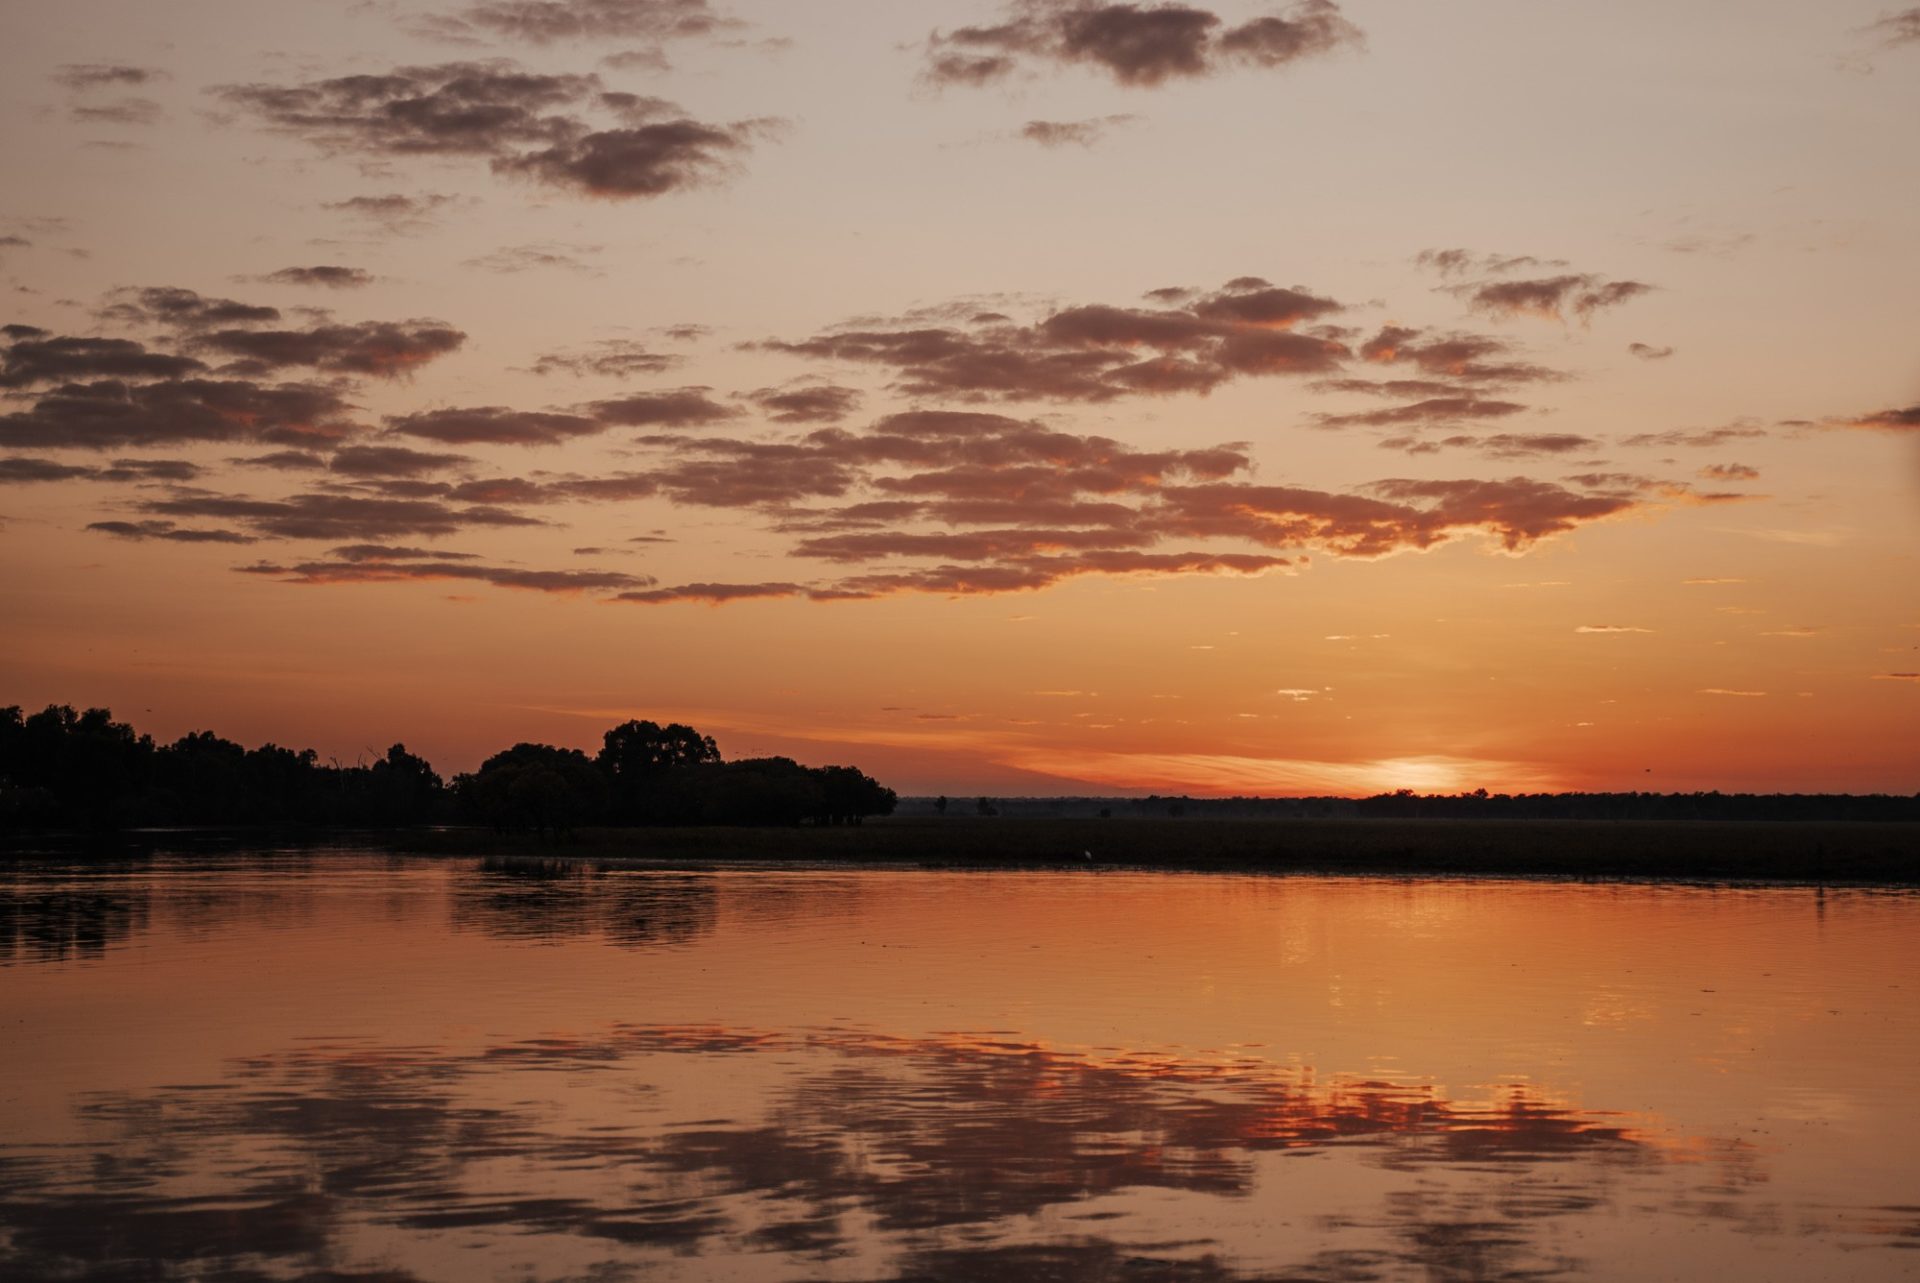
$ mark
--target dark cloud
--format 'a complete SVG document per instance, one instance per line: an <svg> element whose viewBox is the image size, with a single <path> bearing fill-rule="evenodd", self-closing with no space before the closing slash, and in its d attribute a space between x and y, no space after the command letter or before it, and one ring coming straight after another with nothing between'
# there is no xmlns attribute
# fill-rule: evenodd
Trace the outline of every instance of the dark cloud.
<svg viewBox="0 0 1920 1283"><path fill-rule="evenodd" d="M553 244L529 244L504 247L488 254L465 260L462 265L503 274L510 274L539 269L554 269L590 273L597 270L582 257L600 253L603 247Z"/></svg>
<svg viewBox="0 0 1920 1283"><path fill-rule="evenodd" d="M657 353L632 340L602 340L581 351L547 353L539 357L531 368L533 373L545 375L563 372L577 376L628 377L635 375L663 373L683 360L678 355Z"/></svg>
<svg viewBox="0 0 1920 1283"><path fill-rule="evenodd" d="M109 482L185 482L197 478L202 470L195 464L181 460L117 459L105 467L69 464L47 459L22 456L0 457L0 484L16 484L50 482L79 479Z"/></svg>
<svg viewBox="0 0 1920 1283"><path fill-rule="evenodd" d="M1752 466L1736 463L1725 463L1706 466L1701 469L1699 475L1705 479L1726 482L1758 481L1762 474Z"/></svg>
<svg viewBox="0 0 1920 1283"><path fill-rule="evenodd" d="M669 588L622 592L615 600L651 604L660 604L683 601L698 601L716 604L739 600L791 597L805 595L807 590L798 584L781 582L768 583L690 583Z"/></svg>
<svg viewBox="0 0 1920 1283"><path fill-rule="evenodd" d="M1629 343L1627 350L1630 354L1644 360L1661 360L1671 357L1676 349L1670 346L1656 346L1639 342Z"/></svg>
<svg viewBox="0 0 1920 1283"><path fill-rule="evenodd" d="M351 324L321 324L305 329L232 329L205 331L192 337L195 350L219 353L238 358L241 371L257 373L292 367L309 367L332 373L397 378L459 348L466 339L465 333L437 320L413 320L402 322L362 322Z"/></svg>
<svg viewBox="0 0 1920 1283"><path fill-rule="evenodd" d="M1237 64L1273 68L1363 42L1361 32L1345 19L1334 0L1301 0L1288 8L1229 28L1215 12L1179 3L1101 3L1097 0L1015 0L1000 23L935 33L928 38L926 78L937 85L981 85L1001 79L1024 66L1081 64L1096 67L1124 86L1153 87L1172 79L1208 76Z"/></svg>
<svg viewBox="0 0 1920 1283"><path fill-rule="evenodd" d="M152 351L139 342L125 339L53 336L29 327L8 327L19 332L0 353L0 388L22 388L42 383L91 378L145 378L168 379L207 370L204 363L191 357Z"/></svg>
<svg viewBox="0 0 1920 1283"><path fill-rule="evenodd" d="M1897 409L1887 409L1866 415L1851 422L1857 427L1895 431L1907 431L1920 430L1920 405Z"/></svg>
<svg viewBox="0 0 1920 1283"><path fill-rule="evenodd" d="M655 584L655 579L620 572L591 570L538 570L481 564L464 554L438 554L416 549L366 545L356 545L334 550L334 558L286 564L258 563L237 568L242 572L307 585L428 581L449 581L481 583L500 587L556 594L642 590Z"/></svg>
<svg viewBox="0 0 1920 1283"><path fill-rule="evenodd" d="M1766 429L1750 424L1734 424L1717 428L1700 430L1671 430L1666 432L1633 434L1622 439L1621 444L1630 447L1676 447L1713 448L1732 442L1766 437L1770 434Z"/></svg>
<svg viewBox="0 0 1920 1283"><path fill-rule="evenodd" d="M97 449L192 441L262 441L293 445L330 442L351 433L350 408L336 388L306 383L266 384L240 380L188 379L137 386L115 380L62 384L41 395L29 410L0 415L0 447L69 447Z"/></svg>
<svg viewBox="0 0 1920 1283"><path fill-rule="evenodd" d="M308 451L288 450L263 455L230 459L230 463L240 466L261 467L283 471L324 470L327 466L327 459L322 455Z"/></svg>
<svg viewBox="0 0 1920 1283"><path fill-rule="evenodd" d="M205 493L185 493L140 504L142 510L164 518L210 518L237 522L262 535L292 539L324 539L365 542L410 535L443 536L474 527L521 527L541 524L535 519L489 506L458 507L433 500L385 498L351 494L299 494L283 500L261 500L248 497Z"/></svg>
<svg viewBox="0 0 1920 1283"><path fill-rule="evenodd" d="M270 283L338 289L358 288L370 285L375 279L371 273L363 269L336 265L316 265L287 267L268 274L262 279Z"/></svg>
<svg viewBox="0 0 1920 1283"><path fill-rule="evenodd" d="M158 101L142 97L127 97L104 103L82 103L71 106L68 112L70 118L81 123L132 126L146 126L158 123L164 117L164 110Z"/></svg>
<svg viewBox="0 0 1920 1283"><path fill-rule="evenodd" d="M487 158L495 172L526 177L586 194L619 198L655 196L728 173L735 158L768 132L771 121L708 124L678 115L679 109L663 100L603 92L597 76L535 74L507 60L399 67L387 73L340 77L287 86L254 83L217 89L222 100L280 132L291 134L329 151L383 155L465 155ZM580 112L612 115L620 126L596 129Z"/></svg>
<svg viewBox="0 0 1920 1283"><path fill-rule="evenodd" d="M1410 364L1425 375L1487 385L1554 381L1563 377L1559 372L1526 362L1503 359L1513 354L1512 344L1489 336L1454 333L1441 334L1388 324L1363 343L1356 352L1361 359L1372 364Z"/></svg>
<svg viewBox="0 0 1920 1283"><path fill-rule="evenodd" d="M526 177L593 196L616 198L652 197L708 182L734 171L734 158L771 130L776 122L763 120L714 125L684 118L619 129L589 132L544 149L494 159L494 172Z"/></svg>
<svg viewBox="0 0 1920 1283"><path fill-rule="evenodd" d="M425 452L397 446L356 445L342 448L335 452L328 465L333 472L356 477L416 477L470 465L474 460L459 454Z"/></svg>
<svg viewBox="0 0 1920 1283"><path fill-rule="evenodd" d="M449 444L486 444L547 445L602 431L608 425L596 419L572 414L512 410L504 407L493 406L429 411L387 418L386 425L390 432L425 438Z"/></svg>
<svg viewBox="0 0 1920 1283"><path fill-rule="evenodd" d="M709 425L738 417L742 413L739 409L718 403L710 397L711 387L688 387L666 391L643 393L593 403L591 409L596 419L604 426L639 427L688 427Z"/></svg>
<svg viewBox="0 0 1920 1283"><path fill-rule="evenodd" d="M525 71L507 60L398 67L388 73L354 75L284 86L259 83L227 86L214 90L221 100L258 118L269 127L295 135L328 150L388 154L443 154L498 155L510 147L554 144L581 131L578 121L551 112L587 101L600 90L597 78L589 75L546 75Z"/></svg>
<svg viewBox="0 0 1920 1283"><path fill-rule="evenodd" d="M862 398L857 389L831 384L820 384L760 389L748 394L748 399L765 411L772 421L784 423L837 423L850 416L858 407Z"/></svg>
<svg viewBox="0 0 1920 1283"><path fill-rule="evenodd" d="M716 11L704 0L506 0L496 3L479 3L436 19L427 29L430 33L457 36L481 32L510 41L540 44L571 40L643 39L656 41L711 36L743 24Z"/></svg>
<svg viewBox="0 0 1920 1283"><path fill-rule="evenodd" d="M1884 47L1893 48L1908 44L1920 43L1920 6L1891 14L1870 25L1867 29Z"/></svg>
<svg viewBox="0 0 1920 1283"><path fill-rule="evenodd" d="M1072 145L1089 148L1104 139L1113 129L1136 122L1140 118L1130 114L1118 114L1076 121L1057 121L1035 120L1027 122L1019 131L1020 137L1050 148Z"/></svg>
<svg viewBox="0 0 1920 1283"><path fill-rule="evenodd" d="M1485 436L1455 435L1437 439L1424 439L1416 437L1398 437L1379 441L1380 447L1412 454L1433 454L1446 450L1469 449L1497 458L1515 458L1549 456L1599 448L1600 442L1594 438L1563 433L1512 434L1504 433Z"/></svg>
<svg viewBox="0 0 1920 1283"><path fill-rule="evenodd" d="M1594 274L1565 274L1549 277L1495 281L1452 287L1472 308L1498 316L1531 315L1563 321L1568 312L1588 321L1596 312L1619 305L1652 291L1655 287L1635 280L1609 281Z"/></svg>
<svg viewBox="0 0 1920 1283"><path fill-rule="evenodd" d="M1433 398L1380 410L1339 414L1321 414L1316 416L1317 423L1325 427L1370 426L1400 426L1505 417L1523 412L1528 408L1520 403L1455 395Z"/></svg>
<svg viewBox="0 0 1920 1283"><path fill-rule="evenodd" d="M1336 340L1296 332L1292 327L1342 309L1339 303L1298 289L1278 288L1256 278L1244 278L1176 308L1139 308L1092 305L1061 308L1034 325L1020 325L997 313L977 313L961 323L931 326L912 318L892 325L834 329L798 342L766 341L760 348L817 359L876 364L891 368L900 377L895 386L906 394L976 401L1030 399L1099 402L1127 396L1203 392L1240 377L1328 373L1351 354Z"/></svg>
<svg viewBox="0 0 1920 1283"><path fill-rule="evenodd" d="M87 466L62 464L53 460L15 456L0 458L0 484L15 484L52 482L78 478L90 478L96 474L96 470Z"/></svg>
<svg viewBox="0 0 1920 1283"><path fill-rule="evenodd" d="M201 329L216 326L238 326L271 323L282 319L279 309L269 306L249 304L237 300L204 296L190 289L178 287L146 287L114 291L114 302L101 311L101 319L124 324L155 324L181 329Z"/></svg>
<svg viewBox="0 0 1920 1283"><path fill-rule="evenodd" d="M258 541L249 536L230 530L182 528L169 521L151 520L139 522L107 521L91 523L85 529L131 540L159 539L164 541L188 543L250 544Z"/></svg>
<svg viewBox="0 0 1920 1283"><path fill-rule="evenodd" d="M424 230L435 223L441 211L460 202L458 197L434 193L411 195L395 193L375 196L356 196L335 202L323 203L321 208L341 213L375 224L390 233L407 234Z"/></svg>
<svg viewBox="0 0 1920 1283"><path fill-rule="evenodd" d="M104 89L121 89L138 87L169 78L166 72L157 69L121 64L86 63L61 65L51 76L55 82L72 91L86 92Z"/></svg>
<svg viewBox="0 0 1920 1283"><path fill-rule="evenodd" d="M1564 260L1544 259L1529 255L1505 255L1483 254L1460 248L1423 250L1414 257L1416 265L1434 270L1443 276L1457 276L1473 273L1497 275L1528 268L1558 268L1568 266Z"/></svg>

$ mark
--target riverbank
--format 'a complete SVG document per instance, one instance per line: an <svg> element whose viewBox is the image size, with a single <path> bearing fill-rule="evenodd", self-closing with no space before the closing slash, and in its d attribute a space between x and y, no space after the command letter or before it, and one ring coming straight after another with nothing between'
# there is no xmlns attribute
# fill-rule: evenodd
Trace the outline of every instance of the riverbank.
<svg viewBox="0 0 1920 1283"><path fill-rule="evenodd" d="M1230 871L1488 875L1549 877L1920 884L1920 823L1558 821L923 818L911 816L845 827L759 828L586 829L558 841L462 828L394 834L388 845L407 854L566 857L597 861L693 862L751 860L996 868L1061 865Z"/></svg>

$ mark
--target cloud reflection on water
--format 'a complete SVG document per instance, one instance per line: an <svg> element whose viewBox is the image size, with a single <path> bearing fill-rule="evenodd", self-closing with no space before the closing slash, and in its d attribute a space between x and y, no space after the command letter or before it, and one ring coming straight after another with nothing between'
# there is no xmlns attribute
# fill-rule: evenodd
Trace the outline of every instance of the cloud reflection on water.
<svg viewBox="0 0 1920 1283"><path fill-rule="evenodd" d="M772 1256L767 1276L1210 1283L1256 1279L1359 1280L1416 1272L1431 1280L1555 1277L1579 1269L1564 1232L1577 1217L1682 1202L1685 1216L1755 1217L1744 1196L1760 1173L1758 1155L1738 1142L1674 1141L1651 1122L1574 1109L1522 1083L1467 1101L1414 1081L1317 1076L1310 1070L1243 1058L1076 1054L1001 1036L895 1037L836 1029L784 1036L739 1029L622 1026L590 1037L547 1037L459 1051L382 1046L312 1047L243 1060L218 1083L84 1097L70 1143L0 1150L0 1263L28 1278L104 1280L448 1280L506 1274L502 1254L535 1251L543 1279L563 1276L553 1261L584 1259L602 1281L634 1276L671 1261L724 1278L748 1256ZM1351 1181L1360 1170L1371 1196L1292 1223L1284 1272L1250 1262L1233 1229L1295 1217L1288 1181ZM565 1093L527 1076L567 1073Z"/></svg>

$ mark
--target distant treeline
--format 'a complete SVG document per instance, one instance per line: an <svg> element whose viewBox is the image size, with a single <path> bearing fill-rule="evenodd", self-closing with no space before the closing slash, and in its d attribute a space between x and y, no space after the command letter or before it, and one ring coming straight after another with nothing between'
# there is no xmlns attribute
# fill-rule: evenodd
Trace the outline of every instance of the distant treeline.
<svg viewBox="0 0 1920 1283"><path fill-rule="evenodd" d="M1681 793L1613 793L1491 794L1483 790L1452 795L1423 795L1403 790L1364 798L1320 797L1282 798L1251 797L1197 798L1186 796L1109 797L905 798L898 807L902 815L938 815L959 817L1060 818L1172 817L1258 819L1395 819L1725 821L1920 821L1920 795L1766 794L1707 792Z"/></svg>
<svg viewBox="0 0 1920 1283"><path fill-rule="evenodd" d="M450 823L481 823L501 832L562 833L584 825L845 824L892 812L896 795L852 766L810 768L781 757L724 761L712 739L684 725L631 721L607 731L597 755L541 744L520 743L487 759L477 771L445 782L428 762L397 744L372 763L322 762L316 752L266 745L252 749L202 730L162 745L113 718L109 710L52 706L28 716L18 706L0 708L0 829L110 829L190 825L395 827Z"/></svg>

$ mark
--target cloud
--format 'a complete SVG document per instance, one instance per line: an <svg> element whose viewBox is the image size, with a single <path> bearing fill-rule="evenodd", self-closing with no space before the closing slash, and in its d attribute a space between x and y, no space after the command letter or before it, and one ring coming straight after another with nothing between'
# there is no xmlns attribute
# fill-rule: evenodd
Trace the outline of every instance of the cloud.
<svg viewBox="0 0 1920 1283"><path fill-rule="evenodd" d="M546 375L562 372L577 376L626 377L638 374L659 374L679 364L684 359L676 355L656 353L635 341L617 340L600 340L587 349L572 352L560 351L541 355L530 368L534 374Z"/></svg>
<svg viewBox="0 0 1920 1283"><path fill-rule="evenodd" d="M240 466L263 467L282 471L323 470L327 467L327 459L322 455L308 451L288 450L257 456L233 458L227 462Z"/></svg>
<svg viewBox="0 0 1920 1283"><path fill-rule="evenodd" d="M1654 290L1653 286L1632 280L1610 281L1594 274L1565 274L1550 277L1482 282L1449 288L1464 296L1472 309L1503 317L1528 315L1563 321L1568 311L1587 321L1598 311L1618 306Z"/></svg>
<svg viewBox="0 0 1920 1283"><path fill-rule="evenodd" d="M1904 408L1882 410L1853 420L1850 426L1889 431L1909 431L1920 430L1920 404Z"/></svg>
<svg viewBox="0 0 1920 1283"><path fill-rule="evenodd" d="M798 584L782 582L763 583L692 583L668 588L622 592L615 600L648 604L659 604L684 601L698 601L713 604L742 600L795 597L805 595L807 590Z"/></svg>
<svg viewBox="0 0 1920 1283"><path fill-rule="evenodd" d="M1075 121L1063 121L1029 120L1019 131L1019 137L1050 148L1072 145L1083 147L1091 147L1103 139L1114 129L1136 122L1140 117L1130 114L1118 114Z"/></svg>
<svg viewBox="0 0 1920 1283"><path fill-rule="evenodd" d="M655 196L703 184L733 172L732 158L775 129L778 123L768 118L716 126L684 118L624 128L591 132L537 151L494 159L493 169L498 173L529 177L552 186L572 189L588 195L618 199Z"/></svg>
<svg viewBox="0 0 1920 1283"><path fill-rule="evenodd" d="M158 69L122 64L85 63L81 64L63 64L50 76L54 81L71 91L84 93L98 90L134 88L170 78L166 72Z"/></svg>
<svg viewBox="0 0 1920 1283"><path fill-rule="evenodd" d="M371 273L363 269L333 265L287 267L271 273L262 278L266 282L289 285L321 287L331 289L361 288L371 284L375 278Z"/></svg>
<svg viewBox="0 0 1920 1283"><path fill-rule="evenodd" d="M70 118L84 124L143 126L156 124L164 117L164 110L159 102L145 97L127 97L104 103L82 103L71 106L68 112Z"/></svg>
<svg viewBox="0 0 1920 1283"><path fill-rule="evenodd" d="M1001 80L1026 65L1090 65L1128 87L1155 87L1173 79L1209 76L1239 64L1269 69L1365 43L1360 30L1347 21L1333 0L1301 0L1289 7L1230 27L1213 11L1182 4L1101 3L1097 0L1015 0L1000 23L933 33L928 39L925 79L938 86L978 86Z"/></svg>
<svg viewBox="0 0 1920 1283"><path fill-rule="evenodd" d="M689 427L710 425L738 417L742 411L716 402L708 395L713 389L706 387L688 387L673 390L635 394L625 397L593 402L591 409L596 419L604 426L643 427Z"/></svg>
<svg viewBox="0 0 1920 1283"><path fill-rule="evenodd" d="M167 286L116 290L112 296L116 301L100 311L100 319L121 324L151 324L186 330L223 325L249 325L275 322L282 318L279 309L269 306L251 304L232 299L204 296L190 289Z"/></svg>
<svg viewBox="0 0 1920 1283"><path fill-rule="evenodd" d="M600 253L603 247L545 243L504 247L488 254L464 260L461 265L498 273L509 274L543 268L551 268L593 274L597 269L582 257Z"/></svg>
<svg viewBox="0 0 1920 1283"><path fill-rule="evenodd" d="M1706 479L1727 482L1757 481L1762 476L1758 470L1747 465L1736 463L1727 463L1706 466L1700 470L1700 476Z"/></svg>
<svg viewBox="0 0 1920 1283"><path fill-rule="evenodd" d="M797 342L769 340L751 347L821 360L882 365L895 371L895 389L910 395L974 401L1034 399L1096 403L1129 396L1208 391L1236 378L1328 373L1351 355L1346 347L1333 339L1295 332L1296 325L1341 310L1341 304L1299 289L1277 287L1256 278L1243 278L1174 309L1088 305L1060 308L1035 324L1021 325L996 312L977 312L950 325L930 325L919 319L836 328Z"/></svg>
<svg viewBox="0 0 1920 1283"><path fill-rule="evenodd" d="M350 408L336 388L312 383L267 384L243 380L186 379L138 386L115 380L62 384L41 395L28 410L0 415L0 447L67 447L96 449L194 441L263 441L295 445L331 442L351 433Z"/></svg>
<svg viewBox="0 0 1920 1283"><path fill-rule="evenodd" d="M417 477L469 465L474 461L466 456L456 454L423 452L404 447L357 445L344 447L335 452L328 465L333 472L356 477Z"/></svg>
<svg viewBox="0 0 1920 1283"><path fill-rule="evenodd" d="M449 444L549 445L602 431L607 425L596 419L574 414L512 410L504 407L492 406L459 409L451 408L389 417L385 422L389 432L425 438Z"/></svg>
<svg viewBox="0 0 1920 1283"><path fill-rule="evenodd" d="M1512 344L1491 336L1457 333L1439 333L1389 324L1364 341L1356 351L1361 360L1375 365L1410 364L1427 376L1487 385L1556 381L1563 377L1559 372L1526 362L1506 359L1514 352Z"/></svg>
<svg viewBox="0 0 1920 1283"><path fill-rule="evenodd" d="M1894 48L1909 44L1920 43L1920 6L1891 14L1870 25L1866 30L1877 39L1883 47Z"/></svg>
<svg viewBox="0 0 1920 1283"><path fill-rule="evenodd" d="M392 193L377 196L361 195L334 202L323 202L321 208L340 213L374 224L392 234L412 234L426 229L437 223L439 213L451 206L461 203L458 197L434 193L406 194Z"/></svg>
<svg viewBox="0 0 1920 1283"><path fill-rule="evenodd" d="M1464 420L1506 417L1523 412L1528 408L1519 403L1459 395L1430 398L1409 404L1381 410L1340 414L1319 414L1314 417L1322 427L1421 425Z"/></svg>
<svg viewBox="0 0 1920 1283"><path fill-rule="evenodd" d="M650 577L612 571L588 570L537 570L481 564L465 554L430 553L419 549L364 545L335 549L330 559L283 564L263 562L235 568L241 572L307 585L433 581L475 582L506 588L562 595L640 590L657 582Z"/></svg>
<svg viewBox="0 0 1920 1283"><path fill-rule="evenodd" d="M1767 692L1721 688L1705 688L1698 691L1699 694L1712 696L1756 698L1766 697Z"/></svg>
<svg viewBox="0 0 1920 1283"><path fill-rule="evenodd" d="M152 520L139 522L109 521L90 523L85 529L135 541L151 539L187 543L250 544L258 541L253 538L230 530L182 528L169 521Z"/></svg>
<svg viewBox="0 0 1920 1283"><path fill-rule="evenodd" d="M1566 260L1544 259L1530 255L1509 256L1479 253L1461 248L1423 250L1414 257L1416 266L1428 268L1448 277L1479 273L1498 275L1525 268L1558 268L1567 266Z"/></svg>
<svg viewBox="0 0 1920 1283"><path fill-rule="evenodd" d="M850 416L859 406L862 396L856 389L832 384L815 384L774 388L765 388L746 394L748 399L763 410L772 421L783 423L837 423Z"/></svg>
<svg viewBox="0 0 1920 1283"><path fill-rule="evenodd" d="M559 41L641 39L658 41L709 36L744 25L713 10L706 0L508 0L496 3L480 3L434 19L424 29L427 33L456 36L482 32L514 42L541 45Z"/></svg>
<svg viewBox="0 0 1920 1283"><path fill-rule="evenodd" d="M323 323L306 329L225 329L198 333L190 340L195 350L239 357L237 371L251 374L302 366L333 373L366 375L390 379L409 374L424 364L457 350L466 340L465 333L439 321L419 319L400 322Z"/></svg>
<svg viewBox="0 0 1920 1283"><path fill-rule="evenodd" d="M125 339L55 336L37 330L12 339L0 354L0 388L23 388L42 383L91 378L173 378L207 370L206 364L192 357L152 351L139 342Z"/></svg>
<svg viewBox="0 0 1920 1283"><path fill-rule="evenodd" d="M195 480L202 472L199 466L185 460L116 459L107 467L62 464L52 460L14 456L0 459L0 484L46 482L76 479L110 482L157 482L174 483Z"/></svg>
<svg viewBox="0 0 1920 1283"><path fill-rule="evenodd" d="M66 465L53 460L15 456L0 458L0 484L21 484L40 483L91 477L97 473L95 469L81 465Z"/></svg>
<svg viewBox="0 0 1920 1283"><path fill-rule="evenodd" d="M1578 634L1599 634L1603 635L1618 634L1649 634L1655 630L1636 626L1612 625L1579 625L1573 631Z"/></svg>
<svg viewBox="0 0 1920 1283"><path fill-rule="evenodd" d="M1910 682L1920 683L1920 673L1904 672L1893 672L1895 673L1878 674L1874 675L1873 680Z"/></svg>
<svg viewBox="0 0 1920 1283"><path fill-rule="evenodd" d="M339 77L284 86L258 83L220 87L217 96L275 131L295 136L328 152L396 156L425 155L485 157L495 173L525 177L584 194L616 198L650 197L701 183L731 171L735 158L769 133L775 123L764 119L717 125L693 120L663 100L604 91L594 75L534 73L508 60L399 67L385 73ZM595 128L582 111L613 117L616 126Z"/></svg>
<svg viewBox="0 0 1920 1283"><path fill-rule="evenodd" d="M260 500L245 496L190 492L140 503L141 510L163 517L211 518L238 522L259 534L290 539L324 539L364 542L408 535L443 536L474 527L521 527L541 524L537 520L490 506L459 507L433 500L385 498L351 494L298 494L282 500Z"/></svg>
<svg viewBox="0 0 1920 1283"><path fill-rule="evenodd" d="M1734 424L1717 428L1701 430L1672 430L1664 432L1633 434L1622 439L1621 444L1630 447L1674 447L1715 448L1732 442L1762 438L1769 435L1767 430L1750 424Z"/></svg>
<svg viewBox="0 0 1920 1283"><path fill-rule="evenodd" d="M1399 450L1409 454L1431 454L1450 449L1472 449L1495 458L1515 458L1557 455L1594 449L1601 444L1597 439L1576 434L1554 433L1518 434L1502 433L1482 437L1455 435L1435 440L1407 436L1384 439L1378 443L1383 448Z"/></svg>
<svg viewBox="0 0 1920 1283"><path fill-rule="evenodd" d="M1664 360L1674 355L1675 349L1670 346L1655 346L1640 342L1633 342L1628 345L1627 350L1630 354L1644 360Z"/></svg>

